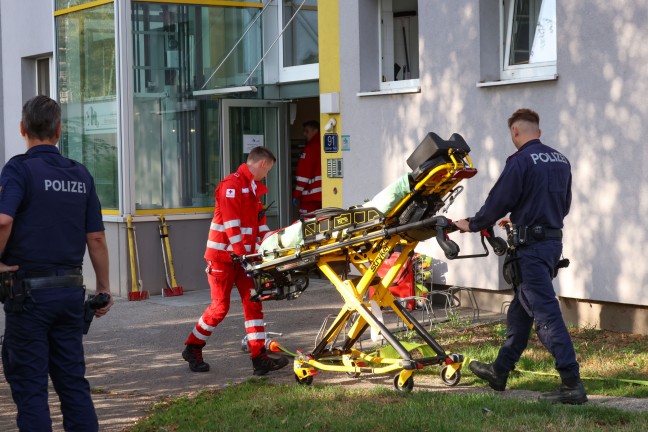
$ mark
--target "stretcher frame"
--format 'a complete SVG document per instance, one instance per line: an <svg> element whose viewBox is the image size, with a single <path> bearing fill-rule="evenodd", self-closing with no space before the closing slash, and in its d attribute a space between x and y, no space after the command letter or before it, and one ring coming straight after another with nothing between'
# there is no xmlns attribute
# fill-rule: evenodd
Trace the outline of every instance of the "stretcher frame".
<svg viewBox="0 0 648 432"><path fill-rule="evenodd" d="M316 267L334 286L344 300L341 310L312 352L297 351L293 367L297 383L310 385L318 370L343 373L356 377L363 373L378 374L396 373L393 386L400 391L411 391L414 385L413 376L415 371L431 365L442 366L440 377L446 385L453 386L459 384L464 357L459 354L447 352L391 293L389 287L410 255L420 241L435 237L449 259L464 258L489 255L483 240L486 236L498 255L503 253L501 243L492 243L488 233L481 232L485 254L459 256L459 247L448 238L448 233L456 229L447 218L435 215L441 208L451 203L462 188L456 185L462 180L474 176L476 172L468 155L469 150L449 148L444 156L445 163L438 164L418 175L410 192L385 214L360 224L353 224L343 229L318 233L314 239L299 246L271 251L245 257L243 262L247 272L255 278L255 291L252 296L258 300L281 299L293 299L299 296L308 285L308 271ZM390 308L409 330L413 331L434 351L434 356L414 359L411 354L371 310L368 293L371 286L375 290L372 299L383 309ZM354 347L369 326L397 351L399 358L388 358L364 353ZM384 261L396 248L400 248L400 256L381 279L377 273ZM350 278L347 269L352 265L360 273L359 277ZM333 346L342 332L346 332L346 337L340 346ZM413 211L407 212L412 206L419 208Z"/></svg>

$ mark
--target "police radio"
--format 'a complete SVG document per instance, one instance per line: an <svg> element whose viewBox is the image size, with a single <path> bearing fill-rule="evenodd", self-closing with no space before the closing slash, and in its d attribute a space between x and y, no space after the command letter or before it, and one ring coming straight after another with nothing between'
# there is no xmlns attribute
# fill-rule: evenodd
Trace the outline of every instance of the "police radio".
<svg viewBox="0 0 648 432"><path fill-rule="evenodd" d="M100 293L96 295L89 295L85 303L84 329L83 334L87 334L95 314L95 311L104 307L109 303L110 299L110 295L106 293Z"/></svg>

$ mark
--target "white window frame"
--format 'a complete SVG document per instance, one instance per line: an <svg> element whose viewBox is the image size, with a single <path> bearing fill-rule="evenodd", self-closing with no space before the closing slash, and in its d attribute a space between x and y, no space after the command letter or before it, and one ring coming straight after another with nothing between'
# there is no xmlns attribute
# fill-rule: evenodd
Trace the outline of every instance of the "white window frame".
<svg viewBox="0 0 648 432"><path fill-rule="evenodd" d="M317 80L319 79L319 63L316 63L305 65L284 67L284 43L283 36L281 36L278 46L279 80L281 82L291 82ZM281 2L279 2L279 7L277 7L278 31L284 28L287 22L284 22L283 10L282 9ZM294 26L294 21L289 24Z"/></svg>
<svg viewBox="0 0 648 432"><path fill-rule="evenodd" d="M502 0L500 3L500 45L502 48L500 58L500 66L501 64L500 77L503 80L535 80L543 78L555 78L557 71L557 60L553 60L515 65L509 65L512 40L513 22L513 17L516 3L520 1L528 1L532 3L529 9L533 9L537 15L534 20L536 27L535 34L538 34L537 27L538 18L544 14L553 15L553 26L544 27L550 32L547 37L550 44L554 44L554 51L553 56L557 59L556 28L556 0ZM540 5L544 3L546 9L543 12ZM530 40L531 50L534 42Z"/></svg>
<svg viewBox="0 0 648 432"><path fill-rule="evenodd" d="M393 2L397 0L377 0L378 4L379 54L379 73L378 77L380 85L380 91L385 92L389 92L407 89L420 89L420 83L419 78L383 81L383 77L386 76L383 70L383 57L387 56L392 59L395 57L393 39L391 46L385 45L383 35L385 31L391 35L393 34ZM411 59L419 64L419 53L407 53ZM391 2L389 10L385 10L385 1ZM417 34L421 31L417 26ZM418 15L418 1L417 3L417 17ZM392 60L391 64L395 63ZM420 71L418 68L420 77Z"/></svg>

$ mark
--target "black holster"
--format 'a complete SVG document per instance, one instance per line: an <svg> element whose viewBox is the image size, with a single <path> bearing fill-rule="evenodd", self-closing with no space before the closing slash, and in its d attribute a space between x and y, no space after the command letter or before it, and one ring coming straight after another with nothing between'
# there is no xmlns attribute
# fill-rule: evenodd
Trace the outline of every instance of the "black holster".
<svg viewBox="0 0 648 432"><path fill-rule="evenodd" d="M15 272L2 272L0 275L0 303L6 304L4 309L9 312L22 312L25 300L31 297L31 290L20 281L17 281Z"/></svg>
<svg viewBox="0 0 648 432"><path fill-rule="evenodd" d="M4 304L6 300L13 298L13 284L15 277L15 273L11 272L2 272L0 275L0 303Z"/></svg>
<svg viewBox="0 0 648 432"><path fill-rule="evenodd" d="M516 249L508 248L505 258L502 271L504 279L508 284L514 287L519 286L522 282L522 275L519 261L520 259L517 255Z"/></svg>

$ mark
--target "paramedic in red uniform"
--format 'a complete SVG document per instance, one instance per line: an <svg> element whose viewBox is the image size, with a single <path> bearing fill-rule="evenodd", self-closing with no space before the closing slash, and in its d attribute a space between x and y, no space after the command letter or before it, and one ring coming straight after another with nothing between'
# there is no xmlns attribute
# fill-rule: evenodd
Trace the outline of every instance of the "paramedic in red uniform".
<svg viewBox="0 0 648 432"><path fill-rule="evenodd" d="M250 301L250 291L254 286L253 279L248 276L236 257L255 253L258 245L269 232L260 197L269 191L262 182L276 161L275 155L264 147L255 147L248 155L247 162L241 165L236 172L227 176L215 189L215 209L209 233L205 257L207 264L206 272L211 291L212 303L208 306L185 342L186 347L182 353L183 358L189 363L190 370L196 372L209 372L209 364L203 361L202 349L218 324L224 319L230 309L230 296L235 284L242 300L248 345L253 365L253 374L259 376L286 366L289 361L284 357L272 358L267 355L265 349L265 334L262 303Z"/></svg>
<svg viewBox="0 0 648 432"><path fill-rule="evenodd" d="M293 205L299 208L300 216L321 208L322 202L321 154L320 147L320 133L319 122L312 120L303 123L303 132L307 142L298 162L296 172L296 185L293 195Z"/></svg>

